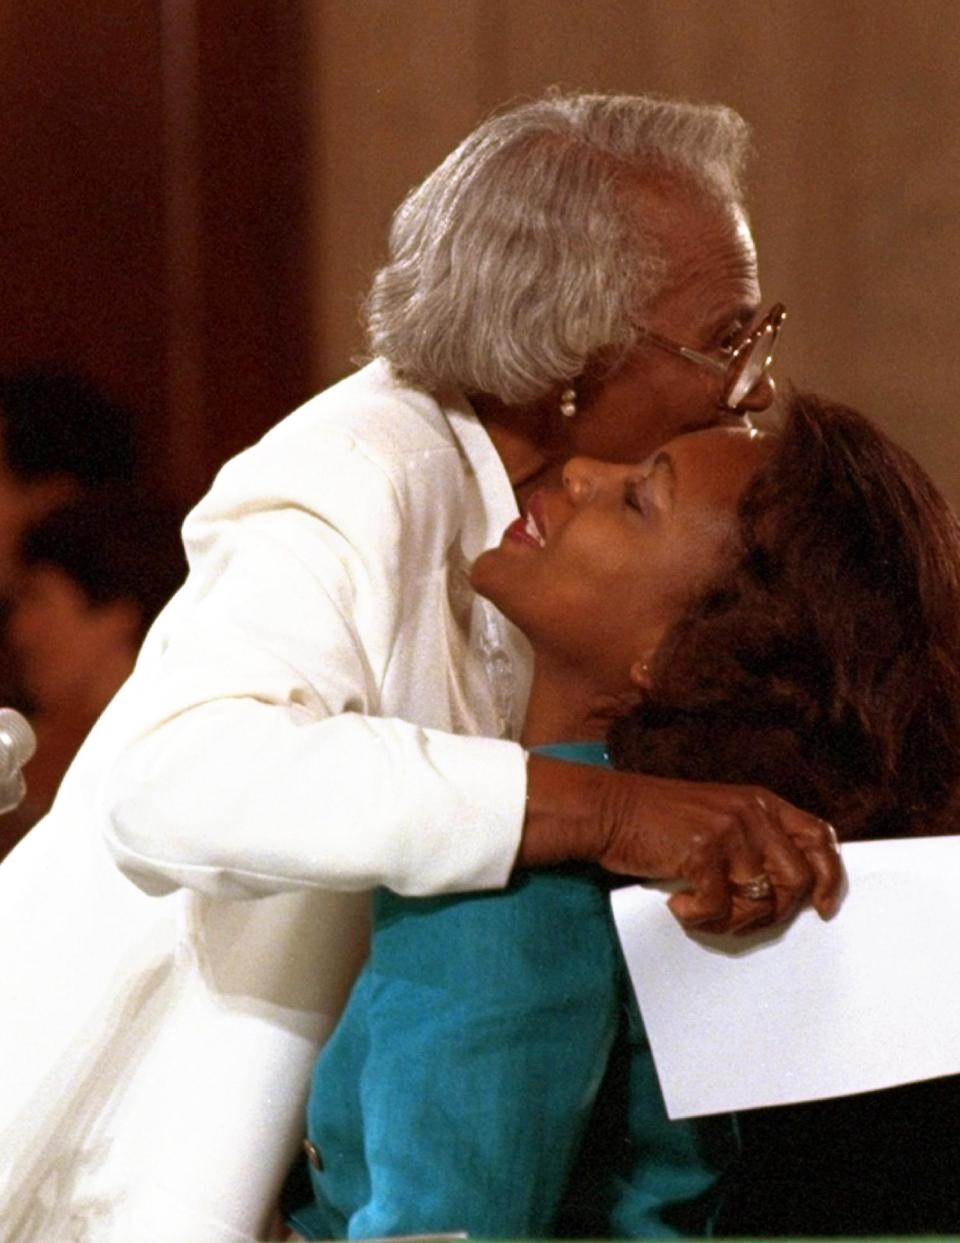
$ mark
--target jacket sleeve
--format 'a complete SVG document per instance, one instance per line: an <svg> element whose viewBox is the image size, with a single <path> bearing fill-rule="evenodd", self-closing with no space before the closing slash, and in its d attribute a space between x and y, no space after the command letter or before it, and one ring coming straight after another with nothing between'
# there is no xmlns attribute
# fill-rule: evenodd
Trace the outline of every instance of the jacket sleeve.
<svg viewBox="0 0 960 1243"><path fill-rule="evenodd" d="M388 473L348 439L331 438L324 448L320 489L312 462L291 462L288 453L259 452L228 467L185 527L191 568L187 582L158 620L145 645L135 673L109 712L123 719L122 740L100 790L109 847L122 870L148 892L161 893L183 886L221 896L247 896L310 886L348 890L382 884L407 895L500 887L507 881L518 845L525 798L525 753L510 741L458 736L378 715L379 687L397 637L401 608L398 578L403 561L404 508Z"/></svg>

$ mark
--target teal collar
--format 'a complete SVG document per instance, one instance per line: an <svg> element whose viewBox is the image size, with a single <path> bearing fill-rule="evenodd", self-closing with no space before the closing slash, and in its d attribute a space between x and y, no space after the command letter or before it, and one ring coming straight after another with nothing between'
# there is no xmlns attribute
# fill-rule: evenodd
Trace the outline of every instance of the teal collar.
<svg viewBox="0 0 960 1243"><path fill-rule="evenodd" d="M601 741L584 741L580 742L561 742L536 746L529 749L533 753L572 762L577 762L599 766L611 767L606 743Z"/></svg>

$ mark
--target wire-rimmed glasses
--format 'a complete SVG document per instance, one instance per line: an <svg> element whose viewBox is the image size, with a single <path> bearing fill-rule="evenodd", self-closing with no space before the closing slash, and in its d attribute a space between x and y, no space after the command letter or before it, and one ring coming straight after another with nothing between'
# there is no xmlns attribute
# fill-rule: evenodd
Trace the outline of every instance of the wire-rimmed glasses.
<svg viewBox="0 0 960 1243"><path fill-rule="evenodd" d="M775 347L787 311L782 303L776 303L753 330L734 348L721 359L680 344L649 330L644 330L644 336L654 344L693 363L708 368L724 378L719 403L730 409L736 410L769 374Z"/></svg>

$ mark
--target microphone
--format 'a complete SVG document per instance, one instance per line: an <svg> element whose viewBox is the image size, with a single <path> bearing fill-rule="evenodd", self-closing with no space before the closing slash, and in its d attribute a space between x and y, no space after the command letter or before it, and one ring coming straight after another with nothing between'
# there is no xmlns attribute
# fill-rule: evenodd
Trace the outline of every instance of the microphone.
<svg viewBox="0 0 960 1243"><path fill-rule="evenodd" d="M0 708L0 814L15 809L23 799L26 787L21 769L31 759L36 749L36 737L28 721L17 711L11 708Z"/></svg>

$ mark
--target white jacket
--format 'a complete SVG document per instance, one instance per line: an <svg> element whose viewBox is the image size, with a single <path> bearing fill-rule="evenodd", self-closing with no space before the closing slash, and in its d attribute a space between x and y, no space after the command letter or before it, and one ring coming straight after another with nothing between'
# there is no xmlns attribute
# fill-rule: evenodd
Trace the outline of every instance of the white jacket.
<svg viewBox="0 0 960 1243"><path fill-rule="evenodd" d="M397 384L378 361L305 405L227 466L185 524L190 576L152 628L134 673L96 726L68 773L52 811L0 866L0 990L6 999L0 1033L0 1242L84 1240L99 1243L218 1243L262 1235L301 1130L302 1103L316 1046L335 1019L362 954L366 888L381 883L407 894L496 887L506 882L519 839L525 789L524 753L514 741L529 681L529 653L522 637L469 589L464 570L478 551L495 543L517 511L506 474L487 436L462 398L433 399Z"/></svg>

